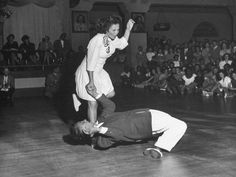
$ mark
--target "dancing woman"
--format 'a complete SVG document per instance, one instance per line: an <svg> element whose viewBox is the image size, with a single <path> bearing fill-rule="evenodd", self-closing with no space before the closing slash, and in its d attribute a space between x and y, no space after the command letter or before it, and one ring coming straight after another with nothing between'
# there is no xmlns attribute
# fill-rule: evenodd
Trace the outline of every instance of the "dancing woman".
<svg viewBox="0 0 236 177"><path fill-rule="evenodd" d="M93 97L89 95L87 91L92 90L96 90L98 93L106 95L109 98L114 97L115 93L113 85L109 75L103 68L104 65L107 59L114 53L117 48L121 50L125 48L128 44L128 40L133 26L135 22L131 18L127 23L126 29L123 37L119 38L117 36L119 32L120 26L119 19L115 17L110 16L99 21L97 25L102 29L101 33L96 34L89 42L87 49L87 54L81 64L78 68L75 74L76 90L77 94L80 98L88 101L88 118L90 122L96 122L97 116L97 102Z"/></svg>

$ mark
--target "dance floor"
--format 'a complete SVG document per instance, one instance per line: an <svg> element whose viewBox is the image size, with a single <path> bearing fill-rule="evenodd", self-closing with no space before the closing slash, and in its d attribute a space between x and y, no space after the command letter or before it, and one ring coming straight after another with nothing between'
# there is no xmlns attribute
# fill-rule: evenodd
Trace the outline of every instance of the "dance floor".
<svg viewBox="0 0 236 177"><path fill-rule="evenodd" d="M224 99L223 97L207 98L198 95L184 96L170 96L163 94L150 92L140 89L125 89L117 88L114 100L117 104L117 111L148 107L165 111L178 118L185 121L188 125L187 132L171 153L165 153L163 159L155 160L144 157L142 153L145 148L152 146L153 141L141 144L124 145L104 151L93 150L89 145L70 145L64 142L62 136L68 134L67 126L60 119L51 102L41 97L16 98L15 107L2 107L0 114L0 176L3 177L236 177L236 98L230 98Z"/></svg>

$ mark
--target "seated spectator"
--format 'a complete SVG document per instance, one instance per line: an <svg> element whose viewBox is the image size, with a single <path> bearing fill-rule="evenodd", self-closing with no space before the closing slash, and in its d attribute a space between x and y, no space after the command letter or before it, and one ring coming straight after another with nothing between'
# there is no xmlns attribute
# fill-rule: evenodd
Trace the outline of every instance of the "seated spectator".
<svg viewBox="0 0 236 177"><path fill-rule="evenodd" d="M54 63L55 61L55 56L53 52L53 46L50 40L49 36L45 36L39 44L38 49L38 51L40 59L41 64L45 64L45 63L49 65L50 64Z"/></svg>
<svg viewBox="0 0 236 177"><path fill-rule="evenodd" d="M195 81L196 76L197 76L196 74L192 72L192 69L188 68L187 68L185 72L185 73L182 78L184 81L184 87L182 89L181 94L184 94L186 90L187 94L190 94L196 91L196 87L197 85Z"/></svg>
<svg viewBox="0 0 236 177"><path fill-rule="evenodd" d="M61 68L57 67L53 70L53 72L47 75L45 83L45 91L44 95L48 98L53 98L53 96L57 93L59 85L59 80L61 76L60 71L60 69Z"/></svg>
<svg viewBox="0 0 236 177"><path fill-rule="evenodd" d="M140 88L144 88L150 85L151 83L151 79L152 81L153 77L149 69L150 68L146 68L144 75L144 78L142 82L138 84L134 84L134 87Z"/></svg>
<svg viewBox="0 0 236 177"><path fill-rule="evenodd" d="M232 64L232 60L230 60L230 56L227 52L226 54L224 54L222 61L219 62L219 67L221 70L224 69L225 64L229 64L230 66Z"/></svg>
<svg viewBox="0 0 236 177"><path fill-rule="evenodd" d="M203 96L212 96L218 87L218 83L217 82L216 77L211 70L209 71L207 71L204 76L203 86L202 87L202 92Z"/></svg>
<svg viewBox="0 0 236 177"><path fill-rule="evenodd" d="M15 40L14 42L15 36L13 34L9 34L11 35L8 35L6 45L5 43L2 49L2 52L4 56L6 66L7 65L14 65L19 63L18 56L17 58L18 48L19 50L18 45L18 44Z"/></svg>
<svg viewBox="0 0 236 177"><path fill-rule="evenodd" d="M206 64L210 63L211 59L210 61L211 55L211 50L209 42L206 42L203 49L202 50L202 56L204 60L205 65Z"/></svg>
<svg viewBox="0 0 236 177"><path fill-rule="evenodd" d="M0 101L2 101L3 105L8 105L9 103L12 107L13 105L13 94L15 90L15 82L14 78L10 73L8 68L4 68L3 73L3 75L0 75Z"/></svg>
<svg viewBox="0 0 236 177"><path fill-rule="evenodd" d="M168 68L164 67L161 68L161 73L159 77L158 86L160 88L160 92L161 91L172 93L172 92L169 87L168 84L168 76L169 78Z"/></svg>
<svg viewBox="0 0 236 177"><path fill-rule="evenodd" d="M158 65L163 65L161 64L165 61L165 57L162 49L160 48L159 47L156 54L153 58L153 61Z"/></svg>
<svg viewBox="0 0 236 177"><path fill-rule="evenodd" d="M222 42L221 47L220 53L220 57L222 57L223 59L223 57L226 53L231 54L231 51L227 43L226 42Z"/></svg>
<svg viewBox="0 0 236 177"><path fill-rule="evenodd" d="M145 76L143 70L143 68L142 67L138 65L136 68L136 72L135 70L133 76L134 76L133 80L134 78L134 84L139 84L145 80Z"/></svg>
<svg viewBox="0 0 236 177"><path fill-rule="evenodd" d="M175 55L173 50L174 49L170 47L168 50L168 52L165 56L166 60L169 61L173 61L174 55Z"/></svg>
<svg viewBox="0 0 236 177"><path fill-rule="evenodd" d="M231 75L231 83L229 87L229 91L227 97L232 97L236 95L236 73L234 70Z"/></svg>
<svg viewBox="0 0 236 177"><path fill-rule="evenodd" d="M124 69L125 70L121 73L120 78L121 76L121 82L122 86L129 87L133 86L132 85L131 70L129 66L125 66Z"/></svg>
<svg viewBox="0 0 236 177"><path fill-rule="evenodd" d="M220 48L217 41L215 40L213 40L212 45L211 56L214 63L218 63L220 60Z"/></svg>
<svg viewBox="0 0 236 177"><path fill-rule="evenodd" d="M22 40L22 44L20 45L19 50L22 55L22 63L25 64L37 64L38 60L37 56L36 55L35 44L30 42L30 40L29 36L25 35L20 39Z"/></svg>
<svg viewBox="0 0 236 177"><path fill-rule="evenodd" d="M177 68L172 68L171 74L169 78L168 79L168 84L170 89L173 94L177 94L181 93L181 91L184 85L184 82L182 78L183 76L179 67L175 67Z"/></svg>
<svg viewBox="0 0 236 177"><path fill-rule="evenodd" d="M158 66L157 65L156 70L154 67L151 71L151 75L152 73L153 78L150 83L150 89L153 90L159 90L159 85L158 87L159 79L159 78L161 74L160 67Z"/></svg>
<svg viewBox="0 0 236 177"><path fill-rule="evenodd" d="M152 65L154 65L153 60L154 55L155 57L155 53L151 47L149 47L146 53L147 62L147 66L151 69L151 68L156 67Z"/></svg>
<svg viewBox="0 0 236 177"><path fill-rule="evenodd" d="M196 75L195 81L196 85L196 91L197 93L201 93L202 89L203 81L204 83L204 78L203 74L201 70L198 70L196 73L195 71Z"/></svg>
<svg viewBox="0 0 236 177"><path fill-rule="evenodd" d="M194 51L193 55L196 59L198 61L199 63L199 61L203 56L202 57L202 52L200 46L196 46Z"/></svg>
<svg viewBox="0 0 236 177"><path fill-rule="evenodd" d="M179 55L174 55L173 62L174 63L174 67L180 67L181 63L180 65L180 59Z"/></svg>
<svg viewBox="0 0 236 177"><path fill-rule="evenodd" d="M218 88L222 95L223 93L225 98L226 97L228 96L229 89L231 86L231 79L230 77L226 75L224 70L220 70L218 74L219 78L218 84Z"/></svg>

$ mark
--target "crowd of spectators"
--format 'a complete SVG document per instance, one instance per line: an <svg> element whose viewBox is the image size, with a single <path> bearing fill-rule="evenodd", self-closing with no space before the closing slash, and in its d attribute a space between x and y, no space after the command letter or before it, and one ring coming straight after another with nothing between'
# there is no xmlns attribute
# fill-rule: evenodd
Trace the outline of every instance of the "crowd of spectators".
<svg viewBox="0 0 236 177"><path fill-rule="evenodd" d="M236 91L236 41L224 40L193 40L180 44L179 43L173 44L171 40L164 36L160 38L149 38L146 52L140 45L137 50L136 59L137 64L135 67L125 66L124 70L121 74L122 85L129 87L146 88L151 90L155 90L172 94L182 94L180 95L199 93L205 96L220 95L227 97L231 97L235 95Z"/></svg>
<svg viewBox="0 0 236 177"><path fill-rule="evenodd" d="M61 64L66 58L66 57L71 50L71 45L68 39L66 39L66 33L62 33L58 39L53 42L50 41L50 37L48 36L44 36L37 46L32 42L30 41L30 37L27 35L23 35L21 39L21 43L20 46L16 40L15 42L15 38L14 34L11 34L7 36L7 40L0 51L0 54L2 59L0 65L4 66L8 66L31 65L40 65Z"/></svg>

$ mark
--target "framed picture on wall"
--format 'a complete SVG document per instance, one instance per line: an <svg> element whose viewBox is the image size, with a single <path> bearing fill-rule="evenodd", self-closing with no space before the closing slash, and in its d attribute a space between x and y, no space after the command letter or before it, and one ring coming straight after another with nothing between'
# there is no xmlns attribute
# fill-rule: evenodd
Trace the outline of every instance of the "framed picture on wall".
<svg viewBox="0 0 236 177"><path fill-rule="evenodd" d="M72 11L72 32L75 33L88 32L88 13L85 11Z"/></svg>
<svg viewBox="0 0 236 177"><path fill-rule="evenodd" d="M132 12L131 14L131 18L135 21L135 23L133 27L133 32L138 33L144 33L145 31L145 13L136 12Z"/></svg>

